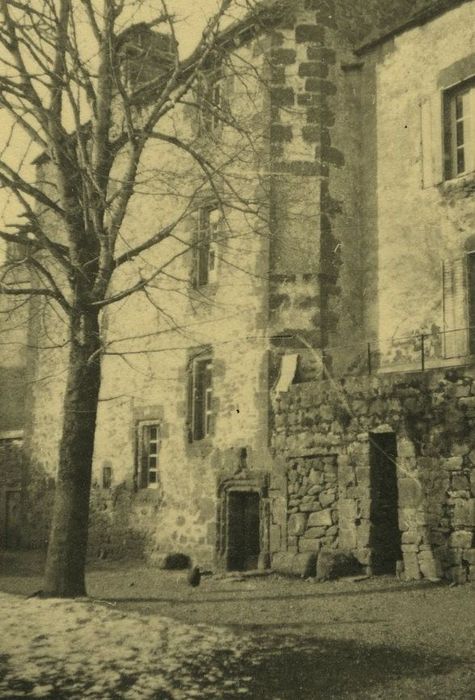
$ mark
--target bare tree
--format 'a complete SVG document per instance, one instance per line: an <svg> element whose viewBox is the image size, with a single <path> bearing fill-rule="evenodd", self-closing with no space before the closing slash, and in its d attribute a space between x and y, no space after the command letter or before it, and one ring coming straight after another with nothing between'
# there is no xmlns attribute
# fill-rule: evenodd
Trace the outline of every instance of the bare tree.
<svg viewBox="0 0 475 700"><path fill-rule="evenodd" d="M85 595L85 568L92 461L101 378L101 364L108 347L101 329L101 317L109 306L140 292L160 307L159 277L168 274L173 260L201 243L180 235L182 222L197 212L204 192L211 192L222 210L220 236L234 236L227 218L232 209L263 223L266 215L256 191L255 175L249 175L250 163L259 156L261 145L254 129L236 117L207 81L211 71L234 71L234 79L243 82L255 69L250 65L231 66L223 51L223 22L243 7L254 12L251 2L219 0L192 54L182 58L178 45L176 20L165 0L156 0L156 14L137 25L134 12L142 3L127 4L126 0L0 0L1 15L0 34L0 105L11 118L12 131L0 160L0 181L21 207L21 218L0 232L0 237L18 252L1 269L0 292L20 300L41 300L41 309L51 309L67 324L69 353L55 497L44 584L44 594L65 597ZM133 197L152 182L155 201L174 196L174 215L144 237L133 240L125 229ZM191 129L187 134L178 125L184 110L202 111L197 128L213 132L213 122L224 124L231 136L212 144ZM37 147L39 178L28 177L23 163L9 161L8 148L22 134L21 143ZM158 142L168 155L150 169L146 158L147 148ZM170 150L176 152L172 160L183 164L180 169L170 167ZM174 247L164 248L163 258L155 252L172 240ZM153 264L143 256L154 250ZM164 205L162 218L167 219L169 209Z"/></svg>

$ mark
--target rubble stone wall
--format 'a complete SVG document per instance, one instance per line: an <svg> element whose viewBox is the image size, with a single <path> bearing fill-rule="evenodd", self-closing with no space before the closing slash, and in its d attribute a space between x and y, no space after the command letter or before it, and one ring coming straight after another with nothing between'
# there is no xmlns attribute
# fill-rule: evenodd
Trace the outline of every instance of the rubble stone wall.
<svg viewBox="0 0 475 700"><path fill-rule="evenodd" d="M370 466L370 444L372 433L394 432L397 444L398 517L405 578L410 579L445 577L455 582L464 582L475 577L475 370L467 369L457 371L398 374L294 385L288 393L275 395L273 403L275 426L272 441L277 473L281 475L286 502L285 517L280 520L280 548L274 539L273 553L287 551L291 553L317 552L324 546L350 551L362 565L371 568L372 554L372 537Z"/></svg>

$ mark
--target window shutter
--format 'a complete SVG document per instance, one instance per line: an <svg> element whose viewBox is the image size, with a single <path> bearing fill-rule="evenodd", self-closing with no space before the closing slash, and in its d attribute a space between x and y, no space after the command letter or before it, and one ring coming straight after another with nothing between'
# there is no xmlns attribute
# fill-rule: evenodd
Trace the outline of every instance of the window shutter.
<svg viewBox="0 0 475 700"><path fill-rule="evenodd" d="M467 288L466 261L464 257L443 262L443 304L444 326L444 354L447 359L466 356L468 349L467 312Z"/></svg>
<svg viewBox="0 0 475 700"><path fill-rule="evenodd" d="M191 286L195 289L199 287L199 277L200 255L200 225L199 218L201 215L198 211L198 215L193 220L193 228L191 234Z"/></svg>
<svg viewBox="0 0 475 700"><path fill-rule="evenodd" d="M439 91L431 97L423 101L420 106L421 128L421 140L422 184L424 189L439 184L444 180L444 154L443 131L443 108L442 110L443 94Z"/></svg>
<svg viewBox="0 0 475 700"><path fill-rule="evenodd" d="M193 442L193 408L194 410L193 401L194 388L193 365L192 359L189 363L187 370L187 393L186 416L186 430L189 444Z"/></svg>

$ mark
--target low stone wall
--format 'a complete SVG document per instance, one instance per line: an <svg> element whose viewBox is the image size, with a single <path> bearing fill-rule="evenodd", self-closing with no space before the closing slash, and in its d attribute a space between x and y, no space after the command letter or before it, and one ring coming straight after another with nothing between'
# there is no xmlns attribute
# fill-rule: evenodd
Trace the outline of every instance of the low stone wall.
<svg viewBox="0 0 475 700"><path fill-rule="evenodd" d="M370 481L370 454L372 435L394 432L397 446L397 507L405 579L444 577L462 583L475 577L475 371L468 369L409 374L396 374L294 385L289 391L273 397L273 448L277 471L283 476L287 495L287 513L281 528L283 534L281 550L291 553L318 553L322 547L340 549L351 552L361 564L371 570L375 527L372 517L372 489Z"/></svg>
<svg viewBox="0 0 475 700"><path fill-rule="evenodd" d="M311 552L323 546L332 547L336 545L338 533L338 514L337 455L316 455L308 457L302 457L291 460L287 475L288 511L287 543L288 547L295 548L300 552Z"/></svg>

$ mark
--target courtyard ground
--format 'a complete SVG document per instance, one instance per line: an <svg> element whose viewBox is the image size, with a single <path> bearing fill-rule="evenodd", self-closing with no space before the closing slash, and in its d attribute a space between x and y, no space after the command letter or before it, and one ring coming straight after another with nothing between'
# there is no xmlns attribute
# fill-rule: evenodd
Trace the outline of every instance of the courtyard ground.
<svg viewBox="0 0 475 700"><path fill-rule="evenodd" d="M24 697L120 699L253 698L267 700L287 700L340 698L469 699L475 698L475 595L471 585L455 587L430 583L404 583L390 577L322 583L268 576L250 578L205 576L199 589L188 588L184 572L166 572L137 563L109 563L89 569L87 601L44 600L24 597L41 587L41 560L37 556L0 553L0 697L11 699Z"/></svg>

